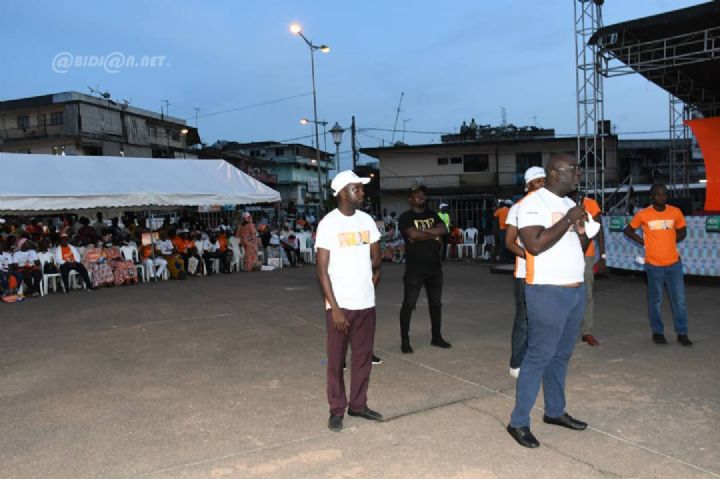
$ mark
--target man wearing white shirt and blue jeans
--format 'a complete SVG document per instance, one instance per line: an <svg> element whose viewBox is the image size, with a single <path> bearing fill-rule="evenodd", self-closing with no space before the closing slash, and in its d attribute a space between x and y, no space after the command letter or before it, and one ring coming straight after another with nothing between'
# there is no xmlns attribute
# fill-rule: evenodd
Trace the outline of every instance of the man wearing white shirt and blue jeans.
<svg viewBox="0 0 720 479"><path fill-rule="evenodd" d="M315 247L317 254L317 274L325 301L327 334L327 394L330 410L328 426L331 431L338 432L342 429L346 407L349 415L371 420L382 420L382 415L367 407L367 392L371 367L376 317L374 285L378 283L381 258L379 242L380 234L374 221L369 215L355 208L361 206L364 198L363 184L369 183L370 178L361 178L349 169L337 174L330 185L338 199L338 207L326 215L318 225ZM352 348L351 362L351 381L349 402L345 390L343 367L348 345Z"/></svg>
<svg viewBox="0 0 720 479"><path fill-rule="evenodd" d="M525 198L518 208L518 231L526 251L526 279L525 294L528 322L528 348L520 368L516 391L516 403L507 430L518 443L529 448L539 447L539 443L530 430L530 416L542 383L544 392L545 413L542 420L547 423L575 430L584 430L588 425L571 417L565 410L565 382L568 364L574 348L584 313L586 298L584 279L584 252L589 242L585 232L586 212L565 196L579 186L580 170L574 157L566 153L552 156L547 165L546 187Z"/></svg>

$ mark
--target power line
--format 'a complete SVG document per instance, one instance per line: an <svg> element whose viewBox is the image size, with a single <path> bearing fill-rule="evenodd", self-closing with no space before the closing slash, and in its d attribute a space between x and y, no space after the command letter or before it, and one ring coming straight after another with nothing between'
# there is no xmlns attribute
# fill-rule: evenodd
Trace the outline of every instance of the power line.
<svg viewBox="0 0 720 479"><path fill-rule="evenodd" d="M308 93L305 93L286 97L267 101L230 109L207 113L208 114L198 115L197 118L204 118L218 115L222 114L235 112L258 107L282 102L311 95L312 95L312 91Z"/></svg>

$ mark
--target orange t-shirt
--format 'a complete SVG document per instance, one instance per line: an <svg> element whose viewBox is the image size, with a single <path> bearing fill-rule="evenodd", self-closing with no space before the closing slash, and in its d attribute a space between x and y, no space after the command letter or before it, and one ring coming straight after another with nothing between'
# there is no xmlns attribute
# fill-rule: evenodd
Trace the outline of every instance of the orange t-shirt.
<svg viewBox="0 0 720 479"><path fill-rule="evenodd" d="M494 217L498 218L499 222L499 226L501 230L505 230L506 228L506 222L507 216L509 212L509 208L507 206L503 206L503 207L497 209L495 213L494 212Z"/></svg>
<svg viewBox="0 0 720 479"><path fill-rule="evenodd" d="M152 246L150 245L143 245L141 248L141 255L143 259L150 259L152 256Z"/></svg>
<svg viewBox="0 0 720 479"><path fill-rule="evenodd" d="M678 262L680 258L677 247L676 236L677 230L686 227L686 222L681 210L667 204L664 211L658 211L652 206L646 208L637 213L632 219L629 224L634 230L642 226L645 249L645 261L654 266L668 266Z"/></svg>
<svg viewBox="0 0 720 479"><path fill-rule="evenodd" d="M183 254L186 252L186 249L184 240L179 236L175 236L177 237L173 238L172 242L176 249L178 253Z"/></svg>
<svg viewBox="0 0 720 479"><path fill-rule="evenodd" d="M602 212L597 202L593 199L585 197L583 200L583 205L590 216L594 218L598 214ZM585 256L591 257L595 257L595 243L594 239L591 239L585 254Z"/></svg>
<svg viewBox="0 0 720 479"><path fill-rule="evenodd" d="M228 245L228 241L225 235L219 235L217 238L218 240L220 252L225 252L227 249Z"/></svg>
<svg viewBox="0 0 720 479"><path fill-rule="evenodd" d="M61 246L61 254L63 261L68 262L75 262L76 260L71 248L68 246Z"/></svg>
<svg viewBox="0 0 720 479"><path fill-rule="evenodd" d="M193 240L187 239L188 240L183 240L184 248L185 246L185 251L188 251L196 247L195 243Z"/></svg>

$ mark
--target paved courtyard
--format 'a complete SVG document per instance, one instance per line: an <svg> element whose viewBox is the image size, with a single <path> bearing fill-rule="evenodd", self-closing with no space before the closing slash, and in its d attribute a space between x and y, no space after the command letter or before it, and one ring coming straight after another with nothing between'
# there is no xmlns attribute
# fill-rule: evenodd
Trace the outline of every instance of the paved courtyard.
<svg viewBox="0 0 720 479"><path fill-rule="evenodd" d="M385 362L373 368L368 403L388 418L380 424L346 416L344 431L332 434L326 427L324 328L322 304L312 267L253 274L245 273L45 297L15 305L0 305L0 479L91 478L417 478L421 479L552 478L720 478L720 325L717 309L720 286L713 281L688 281L691 349L676 344L666 304L665 315L669 346L652 344L645 309L645 286L641 276L615 276L596 282L596 334L602 343L597 349L578 343L568 376L568 412L592 425L587 431L577 432L542 424L542 396L533 417L533 431L543 446L533 451L518 446L505 430L514 399L514 381L508 374L509 340L513 314L511 276L491 274L487 265L452 263L445 268L444 331L453 348L445 351L430 346L427 303L422 297L410 328L415 355L400 354L398 316L402 294L402 265L384 265L382 282L378 289L378 325L375 351Z"/></svg>

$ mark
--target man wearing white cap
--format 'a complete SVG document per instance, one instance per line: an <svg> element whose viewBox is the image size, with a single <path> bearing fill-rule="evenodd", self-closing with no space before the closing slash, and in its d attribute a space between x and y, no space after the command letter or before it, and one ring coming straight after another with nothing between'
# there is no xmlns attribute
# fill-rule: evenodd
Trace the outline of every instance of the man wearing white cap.
<svg viewBox="0 0 720 479"><path fill-rule="evenodd" d="M527 349L528 329L524 290L526 273L525 250L523 245L518 236L517 221L518 208L522 201L534 192L544 186L546 174L543 168L535 166L528 169L524 174L527 195L513 205L508 213L506 224L505 246L507 250L515 255L514 285L515 317L512 330L511 343L510 375L517 378L519 374L521 364Z"/></svg>
<svg viewBox="0 0 720 479"><path fill-rule="evenodd" d="M372 217L357 209L362 205L364 197L363 184L369 183L371 179L358 177L352 170L337 173L330 186L338 200L338 207L326 215L318 225L315 247L317 254L317 274L325 301L327 333L327 394L330 410L328 426L331 431L338 432L342 429L344 413L370 420L382 420L382 415L367 407L367 392L371 367L376 317L374 287L380 279L381 254L379 240L381 236ZM348 345L351 347L351 381L349 402L345 390L343 367Z"/></svg>

